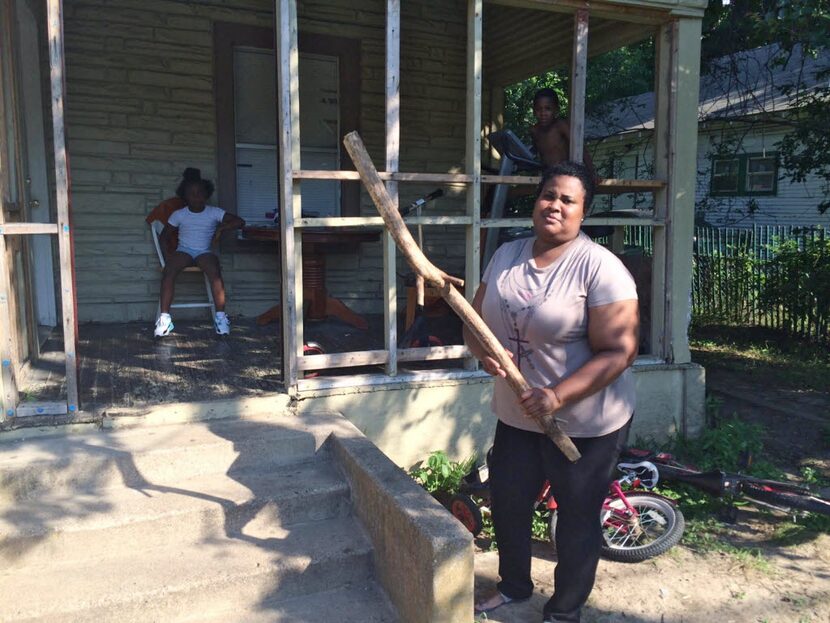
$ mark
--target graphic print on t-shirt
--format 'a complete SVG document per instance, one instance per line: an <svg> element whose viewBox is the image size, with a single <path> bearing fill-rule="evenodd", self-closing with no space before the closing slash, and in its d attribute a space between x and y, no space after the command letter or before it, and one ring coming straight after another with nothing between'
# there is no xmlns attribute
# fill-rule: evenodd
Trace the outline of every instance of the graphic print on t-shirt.
<svg viewBox="0 0 830 623"><path fill-rule="evenodd" d="M522 363L526 362L528 368L536 372L537 368L531 355L535 354L535 349L524 347L530 343L527 328L532 323L538 309L552 296L554 288L554 279L547 279L536 290L520 285L515 281L515 275L511 275L512 271L507 270L500 277L500 286L504 286L504 281L513 278L513 292L523 303L518 309L514 309L516 302L512 307L508 293L512 290L508 287L499 287L501 311L505 327L510 327L507 339L515 349L514 353L518 370L523 371Z"/></svg>
<svg viewBox="0 0 830 623"><path fill-rule="evenodd" d="M533 353L533 349L525 349L523 345L529 344L529 340L522 339L518 327L514 324L515 337L508 338L508 340L516 343L516 357L517 359L516 364L519 371L521 372L523 359L528 358Z"/></svg>

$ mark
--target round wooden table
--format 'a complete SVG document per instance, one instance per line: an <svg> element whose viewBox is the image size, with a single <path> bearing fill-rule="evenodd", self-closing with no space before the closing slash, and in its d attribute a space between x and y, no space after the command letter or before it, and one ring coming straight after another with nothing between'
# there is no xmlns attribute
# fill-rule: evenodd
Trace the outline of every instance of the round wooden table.
<svg viewBox="0 0 830 623"><path fill-rule="evenodd" d="M305 319L310 320L322 320L330 316L334 316L355 327L364 330L369 327L366 319L352 310L340 300L328 295L326 287L326 254L353 252L360 243L378 241L380 237L380 230L341 228L321 229L303 229L302 240L303 262L303 294L305 305ZM280 243L280 227L249 226L242 229L244 240L275 242ZM257 322L261 324L279 320L281 316L281 308L278 304L257 317Z"/></svg>

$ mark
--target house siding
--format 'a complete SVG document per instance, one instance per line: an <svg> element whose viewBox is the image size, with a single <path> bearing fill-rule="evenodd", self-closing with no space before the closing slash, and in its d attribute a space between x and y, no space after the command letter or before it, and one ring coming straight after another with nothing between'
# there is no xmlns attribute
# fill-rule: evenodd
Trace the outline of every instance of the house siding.
<svg viewBox="0 0 830 623"><path fill-rule="evenodd" d="M182 169L192 165L217 182L217 138L213 75L213 23L222 21L272 27L272 1L236 0L219 5L163 0L98 0L65 3L67 90L66 125L72 177L72 195L79 319L83 321L152 320L156 310L159 281L158 264L144 217L161 200L173 194ZM402 22L402 136L401 171L460 171L464 154L466 3L434 1L404 4ZM360 39L361 45L361 110L360 131L377 165L384 162L384 93L385 3L373 0L355 0L348 2L299 2L299 30ZM279 300L278 255L261 245L228 249L220 253L231 314L256 315ZM356 252L328 256L328 289L360 313L382 312L382 249L380 243L365 243ZM426 251L448 270L463 273L463 228L425 228ZM457 214L464 212L463 189L454 188L431 209L431 213ZM205 297L201 279L183 279L177 290L178 298ZM433 189L435 185L400 185L403 204ZM366 192L361 193L361 212L375 213Z"/></svg>
<svg viewBox="0 0 830 623"><path fill-rule="evenodd" d="M793 183L784 178L780 167L776 194L768 196L710 196L712 156L725 136L720 128L710 126L702 128L698 136L697 177L695 201L698 221L720 227L747 227L773 225L789 225L803 227L821 226L830 228L830 213L820 214L817 206L825 198L821 181L817 176L811 175L802 183ZM606 168L610 158L614 160L613 176L623 178L647 178L652 175L653 151L650 144L650 132L643 131L639 136L635 134L614 136L592 144L591 151L600 175L609 176L611 171ZM743 154L776 153L776 145L788 132L780 126L757 126L750 131L738 135L740 147L736 153ZM639 208L648 209L652 207L651 195L642 193L637 195L601 196L594 201L594 210Z"/></svg>

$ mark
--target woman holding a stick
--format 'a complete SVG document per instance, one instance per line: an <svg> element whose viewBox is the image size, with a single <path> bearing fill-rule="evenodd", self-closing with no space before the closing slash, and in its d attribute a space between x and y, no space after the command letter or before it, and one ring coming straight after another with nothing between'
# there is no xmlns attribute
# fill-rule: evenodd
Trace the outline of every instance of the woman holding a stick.
<svg viewBox="0 0 830 623"><path fill-rule="evenodd" d="M532 388L517 399L504 378L506 373L465 327L465 340L488 372L496 377L492 407L498 419L490 466L493 521L500 559L498 591L475 606L478 611L488 611L510 602L529 598L534 590L531 575L531 524L534 501L546 478L559 505L556 536L558 557L553 595L543 609L544 622L579 622L581 609L592 590L601 549L600 512L635 407L634 384L630 369L638 348L638 306L635 282L619 259L579 231L594 192L592 173L582 164L567 161L549 169L543 175L533 213L534 237L503 244L487 267L472 305L504 346ZM538 420L553 416L566 434L572 437L582 457L573 464L540 429Z"/></svg>

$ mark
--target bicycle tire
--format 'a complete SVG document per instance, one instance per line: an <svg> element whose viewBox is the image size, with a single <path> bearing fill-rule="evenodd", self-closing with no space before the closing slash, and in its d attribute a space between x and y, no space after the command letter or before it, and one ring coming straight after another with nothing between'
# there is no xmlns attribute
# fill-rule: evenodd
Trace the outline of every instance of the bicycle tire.
<svg viewBox="0 0 830 623"><path fill-rule="evenodd" d="M609 560L628 563L641 562L665 553L681 541L685 528L685 520L681 511L673 504L661 496L645 492L625 494L628 502L637 510L641 517L648 516L648 521L642 520L639 526L644 533L630 542L627 537L620 541L615 538L619 535L619 528L614 535L609 532L615 528L609 521L610 511L604 510L601 517L604 542L602 549L603 556ZM617 499L609 503L616 508L624 508L621 500ZM650 529L656 525L660 527L655 530ZM643 541L644 535L648 542Z"/></svg>
<svg viewBox="0 0 830 623"><path fill-rule="evenodd" d="M647 544L628 547L621 547L612 543L603 524L608 511L603 510L600 521L603 526L603 535L602 556L607 559L618 562L641 562L660 555L666 552L681 541L685 528L685 519L680 510L661 496L645 492L637 492L626 495L626 499L640 512L643 508L663 514L666 519L668 526L661 535ZM551 511L549 528L551 543L554 550L557 524L557 511ZM621 506L621 500L614 500Z"/></svg>
<svg viewBox="0 0 830 623"><path fill-rule="evenodd" d="M470 532L475 537L483 530L483 517L480 509L471 497L465 494L456 494L451 499L449 505L449 509L453 516L461 522Z"/></svg>
<svg viewBox="0 0 830 623"><path fill-rule="evenodd" d="M765 487L759 486L749 482L744 482L741 486L741 492L744 497L777 506L781 506L830 516L830 500L807 494L801 494L771 489L769 486Z"/></svg>

